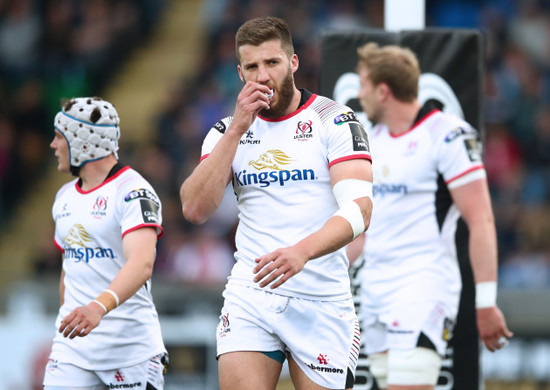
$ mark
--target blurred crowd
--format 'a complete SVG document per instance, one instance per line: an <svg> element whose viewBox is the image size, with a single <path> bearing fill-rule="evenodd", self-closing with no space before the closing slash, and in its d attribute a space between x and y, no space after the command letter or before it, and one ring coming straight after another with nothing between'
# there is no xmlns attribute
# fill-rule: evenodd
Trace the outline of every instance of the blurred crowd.
<svg viewBox="0 0 550 390"><path fill-rule="evenodd" d="M284 0L273 2L246 0L203 0L201 24L206 30L207 42L195 74L186 77L168 91L154 130L156 143L140 149L138 157L122 150L122 158L149 179L163 200L165 235L159 242L156 277L167 281L216 286L223 284L233 263L236 204L230 188L222 206L210 221L200 226L188 225L181 216L179 186L199 161L202 139L216 121L232 113L241 84L236 69L234 34L241 22L256 16L271 15L283 17L291 28L301 67L295 76L297 87L317 91L320 66L320 32L325 29L382 28L384 0ZM492 195L499 240L500 286L515 288L550 288L550 89L550 2L542 0L426 0L426 27L476 28L482 30L486 43L483 127L486 166ZM151 1L98 0L0 1L0 63L2 74L0 89L0 178L1 182L0 217L7 218L11 207L40 171L49 140L52 110L57 110L59 97L93 93L99 94L119 62L135 43L145 38L152 27L162 2ZM37 262L37 273L50 269L43 260Z"/></svg>
<svg viewBox="0 0 550 390"><path fill-rule="evenodd" d="M99 94L131 50L149 36L163 6L163 0L0 0L0 222L0 230L5 228L18 203L43 171L47 161L51 161L48 145L52 137L52 118L59 109L60 98Z"/></svg>

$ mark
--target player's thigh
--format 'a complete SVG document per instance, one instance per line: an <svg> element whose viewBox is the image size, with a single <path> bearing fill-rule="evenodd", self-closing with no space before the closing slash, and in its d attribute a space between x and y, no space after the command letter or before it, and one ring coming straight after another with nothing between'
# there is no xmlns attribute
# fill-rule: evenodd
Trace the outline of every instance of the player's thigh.
<svg viewBox="0 0 550 390"><path fill-rule="evenodd" d="M294 386L295 390L328 390L328 388L320 386L311 380L302 370L290 355L288 358L289 369L291 377L292 382Z"/></svg>
<svg viewBox="0 0 550 390"><path fill-rule="evenodd" d="M279 331L281 332L281 338L286 345L289 357L295 365L293 380L306 386L309 381L301 381L302 373L313 383L318 385L312 389L340 389L351 388L353 385L360 343L359 327L352 300L332 301L315 301L298 298L292 298L286 310L281 314Z"/></svg>
<svg viewBox="0 0 550 390"><path fill-rule="evenodd" d="M261 352L247 351L232 352L226 353L219 356L218 363L220 390L275 390L282 368L282 364L278 361L268 356Z"/></svg>
<svg viewBox="0 0 550 390"><path fill-rule="evenodd" d="M50 359L46 367L43 385L44 383L44 390L105 390L105 386L95 372L78 367L69 363L59 362L58 360Z"/></svg>
<svg viewBox="0 0 550 390"><path fill-rule="evenodd" d="M152 357L132 366L117 369L92 371L80 368L71 364L54 361L50 361L47 366L44 381L44 390L102 390L112 388L131 388L137 390L163 390L164 386L164 373L165 369L164 362L166 358L162 355Z"/></svg>
<svg viewBox="0 0 550 390"><path fill-rule="evenodd" d="M261 290L247 287L231 285L224 292L224 304L221 310L220 321L217 327L216 338L217 352L218 356L231 352L246 351L269 352L280 351L285 353L285 347L278 335L275 326L277 311L281 307L286 307L289 298Z"/></svg>
<svg viewBox="0 0 550 390"><path fill-rule="evenodd" d="M456 308L446 303L438 301L420 301L401 305L396 305L386 314L380 316L380 320L386 325L387 350L410 350L417 347L425 347L436 350L440 355L444 355L446 351L448 342L451 336L456 317Z"/></svg>
<svg viewBox="0 0 550 390"><path fill-rule="evenodd" d="M96 371L97 376L106 384L107 389L121 389L130 388L136 390L163 390L164 386L164 375L165 367L163 363L165 354L161 354L134 365L117 369Z"/></svg>
<svg viewBox="0 0 550 390"><path fill-rule="evenodd" d="M384 352L388 350L388 341L387 334L388 332L386 324L377 321L366 324L363 325L363 330L361 336L362 345L364 345L365 353L370 356L371 355Z"/></svg>

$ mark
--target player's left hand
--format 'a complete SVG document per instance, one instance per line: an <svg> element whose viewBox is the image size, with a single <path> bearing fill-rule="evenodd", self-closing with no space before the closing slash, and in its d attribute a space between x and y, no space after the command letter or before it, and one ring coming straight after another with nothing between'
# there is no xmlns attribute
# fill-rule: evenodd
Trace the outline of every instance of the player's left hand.
<svg viewBox="0 0 550 390"><path fill-rule="evenodd" d="M103 308L94 302L92 302L85 306L81 306L76 308L62 320L59 329L59 333L63 332L63 336L72 339L78 336L83 337L89 334L92 330L98 326L105 312Z"/></svg>
<svg viewBox="0 0 550 390"><path fill-rule="evenodd" d="M507 345L509 339L513 337L513 334L507 327L503 314L497 306L485 308L475 310L477 313L477 324L480 337L488 350L493 352L502 348Z"/></svg>
<svg viewBox="0 0 550 390"><path fill-rule="evenodd" d="M253 271L255 275L254 282L258 283L262 288L272 283L270 288L273 289L278 287L287 281L287 280L301 271L308 260L305 254L299 252L296 247L287 247L278 249L266 255L260 257L255 260L257 264Z"/></svg>

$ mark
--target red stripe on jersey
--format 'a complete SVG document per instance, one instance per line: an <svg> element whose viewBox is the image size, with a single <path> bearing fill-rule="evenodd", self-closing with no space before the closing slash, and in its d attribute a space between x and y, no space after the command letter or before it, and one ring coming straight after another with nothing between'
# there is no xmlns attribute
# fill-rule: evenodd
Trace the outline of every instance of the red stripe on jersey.
<svg viewBox="0 0 550 390"><path fill-rule="evenodd" d="M472 172L480 169L484 169L484 166L482 165L477 165L458 175L452 178L445 182L447 185L451 183L451 182L464 176Z"/></svg>
<svg viewBox="0 0 550 390"><path fill-rule="evenodd" d="M65 249L64 251L63 247L60 246L55 239L54 237L54 244L57 248L57 249L63 253L65 253Z"/></svg>
<svg viewBox="0 0 550 390"><path fill-rule="evenodd" d="M351 155L342 157L334 160L329 163L329 168L336 164L340 162L357 159L366 159L370 161L372 164L372 159L370 155L368 154L357 154L355 155Z"/></svg>
<svg viewBox="0 0 550 390"><path fill-rule="evenodd" d="M118 171L117 173L110 177L102 183L96 187L87 191L82 190L82 189L78 184L79 181L77 180L75 185L77 192L78 192L82 194L87 194L92 192L112 181L116 179L118 177L123 173L131 168L130 166L126 166Z"/></svg>
<svg viewBox="0 0 550 390"><path fill-rule="evenodd" d="M423 122L436 113L441 111L438 109L434 109L413 125L411 128L404 132L396 135L392 134L391 131L389 133L392 138L397 138L402 136L412 131L423 123Z"/></svg>
<svg viewBox="0 0 550 390"><path fill-rule="evenodd" d="M292 117L296 115L310 106L313 102L317 96L317 94L312 94L312 95L305 104L304 104L295 111L289 114L279 118L273 119L264 118L259 115L257 116L261 119L268 122L276 122L283 121Z"/></svg>
<svg viewBox="0 0 550 390"><path fill-rule="evenodd" d="M210 155L208 154L206 154L200 158L200 162L201 162Z"/></svg>
<svg viewBox="0 0 550 390"><path fill-rule="evenodd" d="M157 233L157 238L161 238L164 234L164 230L160 225L156 224L140 224L123 232L122 237L131 232L137 230L141 228L148 227L152 227L158 229L160 229L160 233Z"/></svg>

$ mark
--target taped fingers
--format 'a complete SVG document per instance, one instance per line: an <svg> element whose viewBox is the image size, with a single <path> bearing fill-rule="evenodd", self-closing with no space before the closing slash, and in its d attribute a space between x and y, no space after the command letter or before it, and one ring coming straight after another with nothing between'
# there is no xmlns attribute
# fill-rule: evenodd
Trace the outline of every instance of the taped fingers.
<svg viewBox="0 0 550 390"><path fill-rule="evenodd" d="M497 341L501 348L505 347L509 344L510 340L506 337L503 336Z"/></svg>

